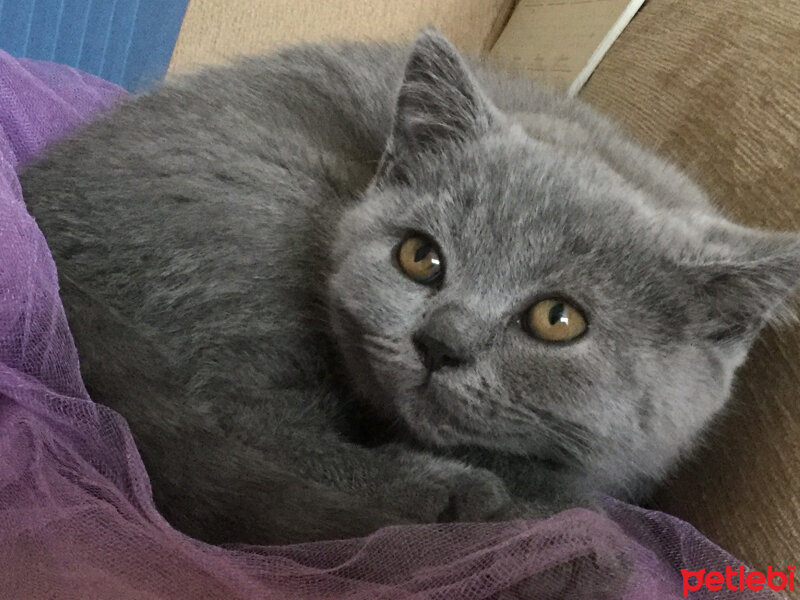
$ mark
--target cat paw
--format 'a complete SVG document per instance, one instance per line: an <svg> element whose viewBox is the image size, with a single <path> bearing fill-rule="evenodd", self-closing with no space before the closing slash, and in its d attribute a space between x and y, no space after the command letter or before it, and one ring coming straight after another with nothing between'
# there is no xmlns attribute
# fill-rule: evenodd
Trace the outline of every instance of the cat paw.
<svg viewBox="0 0 800 600"><path fill-rule="evenodd" d="M496 520L503 518L512 506L512 498L505 484L498 476L487 470L470 466L448 459L421 456L407 461L407 487L400 495L406 504L406 508L411 510L415 519L424 522L472 522Z"/></svg>

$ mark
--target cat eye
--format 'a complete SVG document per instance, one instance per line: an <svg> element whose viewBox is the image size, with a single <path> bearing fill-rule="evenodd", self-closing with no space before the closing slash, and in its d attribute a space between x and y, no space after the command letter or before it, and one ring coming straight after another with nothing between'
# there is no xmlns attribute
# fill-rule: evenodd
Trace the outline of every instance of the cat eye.
<svg viewBox="0 0 800 600"><path fill-rule="evenodd" d="M405 239L397 249L397 260L404 273L412 280L424 285L434 285L439 282L443 274L443 262L435 243L427 237L420 234L413 234Z"/></svg>
<svg viewBox="0 0 800 600"><path fill-rule="evenodd" d="M570 303L560 298L549 298L541 300L528 309L522 318L523 326L528 333L539 339L550 342L565 342L573 340L582 335L587 330L587 322L581 311Z"/></svg>

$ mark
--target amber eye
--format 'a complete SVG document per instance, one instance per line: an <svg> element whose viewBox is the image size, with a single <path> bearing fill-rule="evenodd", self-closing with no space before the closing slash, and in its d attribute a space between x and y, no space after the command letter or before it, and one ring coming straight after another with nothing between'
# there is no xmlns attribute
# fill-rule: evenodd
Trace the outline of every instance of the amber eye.
<svg viewBox="0 0 800 600"><path fill-rule="evenodd" d="M564 342L572 340L583 334L587 328L587 324L583 315L577 308L560 298L543 299L528 309L523 318L525 329L532 335L542 340L556 342Z"/></svg>
<svg viewBox="0 0 800 600"><path fill-rule="evenodd" d="M424 285L433 285L439 281L443 273L443 264L435 245L431 240L421 235L415 234L405 239L400 245L397 252L397 259L400 266L406 275L413 280Z"/></svg>

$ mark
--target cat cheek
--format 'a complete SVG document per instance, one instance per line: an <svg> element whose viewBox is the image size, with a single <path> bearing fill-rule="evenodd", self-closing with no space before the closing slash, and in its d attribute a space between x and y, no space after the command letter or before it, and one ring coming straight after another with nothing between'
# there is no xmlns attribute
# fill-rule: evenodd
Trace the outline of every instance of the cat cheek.
<svg viewBox="0 0 800 600"><path fill-rule="evenodd" d="M411 333L419 322L424 310L424 298L418 293L403 293L397 290L385 289L377 293L374 302L371 303L371 307L380 317L379 325L384 332L395 337L406 336L410 337Z"/></svg>
<svg viewBox="0 0 800 600"><path fill-rule="evenodd" d="M341 270L331 278L330 288L333 302L344 310L371 332L388 336L399 337L410 333L424 309L424 295L418 286L411 285L397 274L381 270L368 276Z"/></svg>

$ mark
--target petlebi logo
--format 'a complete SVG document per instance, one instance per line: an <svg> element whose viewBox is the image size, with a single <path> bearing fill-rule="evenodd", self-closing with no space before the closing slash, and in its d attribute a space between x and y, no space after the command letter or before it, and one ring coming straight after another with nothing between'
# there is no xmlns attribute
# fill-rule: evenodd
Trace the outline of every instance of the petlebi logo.
<svg viewBox="0 0 800 600"><path fill-rule="evenodd" d="M702 569L693 571L681 569L683 584L683 596L687 597L690 592L699 590L703 587L711 591L718 591L725 589L732 591L742 591L746 590L759 591L766 587L776 591L788 590L792 592L795 588L795 565L789 564L785 572L768 566L766 572L754 570L746 570L744 566L739 566L737 570L727 565L724 574L720 571Z"/></svg>

